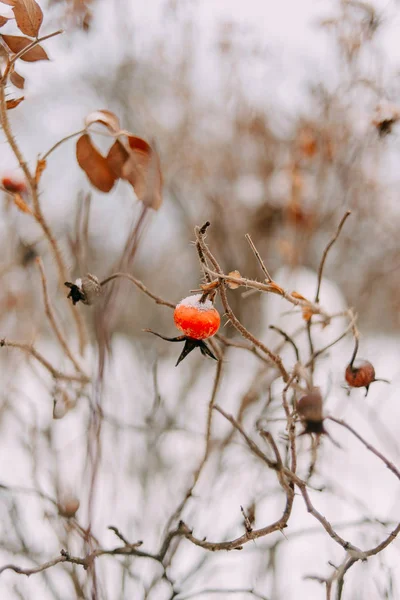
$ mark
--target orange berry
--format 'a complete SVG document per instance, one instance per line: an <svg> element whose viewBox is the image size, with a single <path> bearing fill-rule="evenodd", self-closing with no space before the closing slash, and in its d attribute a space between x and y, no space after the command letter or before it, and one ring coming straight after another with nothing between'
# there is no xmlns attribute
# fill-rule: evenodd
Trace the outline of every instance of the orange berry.
<svg viewBox="0 0 400 600"><path fill-rule="evenodd" d="M202 294L185 297L176 307L174 313L174 320L177 328L183 332L187 337L198 340L203 340L216 334L220 325L220 316L218 312L214 307L211 301L207 298L204 302L200 302Z"/></svg>

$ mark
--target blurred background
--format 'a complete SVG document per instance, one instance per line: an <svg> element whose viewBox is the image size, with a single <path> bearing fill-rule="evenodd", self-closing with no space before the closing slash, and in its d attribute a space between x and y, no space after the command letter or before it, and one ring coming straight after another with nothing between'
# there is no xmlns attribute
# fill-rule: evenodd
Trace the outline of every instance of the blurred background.
<svg viewBox="0 0 400 600"><path fill-rule="evenodd" d="M50 62L22 63L18 70L26 79L24 103L8 113L13 133L30 165L63 137L82 129L86 115L101 107L115 112L123 128L152 142L160 153L164 183L162 208L146 212L131 272L156 294L176 304L203 280L194 246L194 227L210 220L209 245L226 273L236 269L244 276L261 280L262 274L244 236L249 233L277 283L311 297L316 294L316 273L325 247L346 210L353 211L327 260L320 302L333 313L352 306L359 316L362 353L392 385L376 384L365 402L360 391L351 405L342 387L344 369L352 353L352 341L342 342L317 366L316 379L327 399L327 410L354 423L393 460L399 460L396 395L399 380L400 250L398 235L400 10L396 1L307 0L301 1L156 0L142 4L124 0L51 0L41 3L45 17L41 35L63 28L66 33L44 43ZM142 332L147 327L171 337L175 331L169 308L157 305L127 281L120 285L118 309L112 320L112 351L106 362L98 468L94 493L91 485L92 393L67 383L54 383L46 372L19 350L1 349L0 465L1 561L30 566L53 559L63 547L80 556L86 543L79 528L90 525L102 548L119 544L108 525L116 525L131 541L144 540L144 549L156 552L203 455L207 409L216 365L193 355L175 371L177 348ZM158 564L146 559L98 558L97 597L109 600L209 598L325 599L325 587L303 576L330 574L328 562L341 563L342 552L307 514L298 497L291 530L248 544L242 552L210 554L181 539L168 556L167 578ZM74 138L53 151L41 180L40 199L47 219L60 246L72 281L89 271L102 279L111 273L142 210L130 186L121 180L109 195L96 191L76 163ZM44 313L40 276L32 258L39 254L44 262L51 299L58 319L71 331L65 290L59 288L51 253L39 227L3 195L0 224L0 337L35 345L61 369L68 370L68 362L56 345ZM217 541L241 535L244 524L239 505L256 507L256 525L261 527L279 517L283 500L273 474L265 470L219 416L214 418L215 447L183 516L199 537ZM380 541L396 521L399 490L387 470L332 424L332 435L344 445L341 451L324 440L314 481L319 509L363 548ZM260 416L267 419L283 446L285 429L275 374L253 355L233 347L225 352L223 377L217 401L234 415L239 413L252 433ZM0 575L1 598L92 598L94 584L80 566L60 565L27 579L8 571ZM281 339L267 328L272 323L292 331L302 325L301 314L282 301L238 289L228 296L237 317L258 337L275 346ZM384 554L351 570L344 599L399 598L398 542ZM85 368L96 376L97 345L91 307L76 305L88 327L91 342L85 354ZM2 138L0 175L20 178L22 172ZM76 522L58 515L56 504L68 496L81 500ZM53 420L53 401L65 393L75 405L62 419ZM321 346L340 335L346 325L336 321L314 338ZM310 459L309 440L301 439L301 466L307 471ZM293 351L285 347L282 355L289 369L294 364ZM238 333L228 324L222 334L237 341ZM298 339L301 352L307 352L306 338ZM1 32L16 33L10 21ZM84 230L84 252L78 243Z"/></svg>

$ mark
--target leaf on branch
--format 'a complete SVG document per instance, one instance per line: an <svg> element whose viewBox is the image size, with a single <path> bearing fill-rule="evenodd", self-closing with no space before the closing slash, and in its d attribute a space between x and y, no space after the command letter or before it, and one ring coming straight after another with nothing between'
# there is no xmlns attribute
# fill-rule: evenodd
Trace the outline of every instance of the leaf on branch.
<svg viewBox="0 0 400 600"><path fill-rule="evenodd" d="M20 36L6 35L1 35L4 41L13 53L17 54L24 49L34 41L28 38ZM20 57L23 61L29 62L33 62L41 60L49 60L48 56L44 49L40 45L36 45Z"/></svg>
<svg viewBox="0 0 400 600"><path fill-rule="evenodd" d="M31 214L32 212L30 208L23 199L21 195L18 192L14 194L13 198L14 202L17 207L21 212Z"/></svg>
<svg viewBox="0 0 400 600"><path fill-rule="evenodd" d="M90 181L98 190L105 192L109 192L112 188L116 180L116 176L109 165L107 159L94 147L88 134L83 134L78 140L76 150L76 155L79 166L84 170Z"/></svg>
<svg viewBox="0 0 400 600"><path fill-rule="evenodd" d="M40 7L35 0L14 0L13 9L17 25L21 32L32 37L38 37L39 32L43 19L43 13Z"/></svg>
<svg viewBox="0 0 400 600"><path fill-rule="evenodd" d="M24 100L24 96L22 96L22 97L14 99L8 100L6 101L6 105L7 111L16 107Z"/></svg>
<svg viewBox="0 0 400 600"><path fill-rule="evenodd" d="M228 276L231 277L240 278L241 276L240 272L238 270L235 270L230 272L229 271ZM228 281L227 284L230 289L236 289L240 287L240 284Z"/></svg>
<svg viewBox="0 0 400 600"><path fill-rule="evenodd" d="M160 162L158 154L146 141L141 138L134 136L128 136L129 149L128 147L129 157L122 168L122 178L130 182L138 198L144 205L155 210L159 209L162 203L162 178Z"/></svg>
<svg viewBox="0 0 400 600"><path fill-rule="evenodd" d="M312 317L315 313L311 307L303 307L302 310L302 314L303 318L306 322L310 321Z"/></svg>
<svg viewBox="0 0 400 600"><path fill-rule="evenodd" d="M114 173L116 177L121 178L122 176L122 169L125 163L129 157L129 152L122 143L118 140L116 140L109 150L107 157L107 161L110 167Z"/></svg>
<svg viewBox="0 0 400 600"><path fill-rule="evenodd" d="M24 89L25 82L25 78L15 71L13 71L10 76L10 79L13 85L19 89Z"/></svg>
<svg viewBox="0 0 400 600"><path fill-rule="evenodd" d="M40 180L42 174L46 167L47 163L45 159L38 159L36 167L35 176L35 180L36 184L38 184Z"/></svg>
<svg viewBox="0 0 400 600"><path fill-rule="evenodd" d="M279 285L272 281L269 281L267 282L271 292L276 293L282 295L284 295L284 291Z"/></svg>
<svg viewBox="0 0 400 600"><path fill-rule="evenodd" d="M294 298L299 299L304 301L309 302L305 297L295 291L292 291L291 294Z"/></svg>
<svg viewBox="0 0 400 600"><path fill-rule="evenodd" d="M121 129L118 117L113 113L105 109L101 109L93 112L88 115L85 120L85 126L88 127L92 124L97 122L102 124L106 126L112 133L117 134L121 131Z"/></svg>

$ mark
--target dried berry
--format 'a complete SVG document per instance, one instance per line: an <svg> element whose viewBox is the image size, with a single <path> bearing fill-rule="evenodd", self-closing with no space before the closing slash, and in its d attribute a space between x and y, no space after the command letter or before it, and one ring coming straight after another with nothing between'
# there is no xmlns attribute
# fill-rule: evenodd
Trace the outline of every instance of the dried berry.
<svg viewBox="0 0 400 600"><path fill-rule="evenodd" d="M371 383L378 381L390 383L388 380L375 377L375 370L373 366L369 361L363 360L355 361L358 350L358 340L356 340L355 346L351 360L346 369L345 374L345 379L349 386L357 388L366 387L366 392L365 396L367 396Z"/></svg>
<svg viewBox="0 0 400 600"><path fill-rule="evenodd" d="M314 387L297 402L297 412L305 428L301 435L309 433L310 434L314 433L319 435L326 433L323 423L324 418L323 415L322 406L323 402L321 393L319 387Z"/></svg>
<svg viewBox="0 0 400 600"><path fill-rule="evenodd" d="M65 497L62 501L58 503L58 510L60 515L67 518L71 518L74 517L80 506L79 500L75 496L71 495Z"/></svg>
<svg viewBox="0 0 400 600"><path fill-rule="evenodd" d="M102 290L101 285L97 277L88 273L85 277L76 280L75 283L67 282L64 285L71 289L68 296L72 301L75 306L80 300L83 304L90 305L94 304L101 294Z"/></svg>

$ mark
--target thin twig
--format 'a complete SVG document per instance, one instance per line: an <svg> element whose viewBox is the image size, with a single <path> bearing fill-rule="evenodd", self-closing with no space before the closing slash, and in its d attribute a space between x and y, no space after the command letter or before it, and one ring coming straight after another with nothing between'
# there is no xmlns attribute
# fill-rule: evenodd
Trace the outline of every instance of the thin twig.
<svg viewBox="0 0 400 600"><path fill-rule="evenodd" d="M18 145L11 131L7 111L5 93L5 81L4 78L0 81L0 120L6 139L18 162L26 178L32 198L34 210L33 215L36 221L40 226L44 234L47 239L53 254L58 271L59 284L61 288L67 279L67 269L57 242L52 232L50 227L45 219L41 209L36 181L23 157ZM79 347L82 355L86 344L86 334L84 325L79 311L75 311L72 303L68 303L74 320L76 325L79 341Z"/></svg>
<svg viewBox="0 0 400 600"><path fill-rule="evenodd" d="M102 281L100 285L103 286L110 282L110 281L114 280L118 278L124 278L130 281L135 284L138 288L151 298L158 304L170 307L170 308L175 309L176 305L157 296L148 290L146 286L142 282L131 275L127 273L118 272L113 274Z"/></svg>
<svg viewBox="0 0 400 600"><path fill-rule="evenodd" d="M86 128L68 135L63 138L54 144L44 155L40 157L42 159L41 160L45 161L52 153L54 151L65 142L77 136L85 133L86 132Z"/></svg>
<svg viewBox="0 0 400 600"><path fill-rule="evenodd" d="M245 237L249 244L259 263L262 270L265 275L268 282L269 282L273 281L260 255L251 238L249 234L246 234Z"/></svg>
<svg viewBox="0 0 400 600"><path fill-rule="evenodd" d="M339 225L335 234L328 244L325 249L319 266L318 275L318 280L317 289L315 297L315 302L319 304L319 297L323 271L328 252L338 238L341 232L343 226L346 220L350 215L352 211L347 211L340 221Z"/></svg>
<svg viewBox="0 0 400 600"><path fill-rule="evenodd" d="M376 449L367 441L359 434L348 424L343 420L330 416L326 417L326 418L340 425L350 431L365 447L382 461L383 461L387 468L395 474L398 479L400 479L400 472L391 461L390 461L380 452Z"/></svg>
<svg viewBox="0 0 400 600"><path fill-rule="evenodd" d="M66 355L80 375L87 380L89 380L88 376L84 372L72 353L65 338L58 325L51 305L48 293L46 278L43 263L40 257L36 257L36 262L39 268L41 277L46 316L47 316L51 326L60 344Z"/></svg>
<svg viewBox="0 0 400 600"><path fill-rule="evenodd" d="M77 375L71 375L65 374L61 372L55 368L31 345L22 343L12 342L8 340L2 339L0 342L0 347L6 347L19 349L31 355L47 369L55 379L58 379L70 381L76 381L82 383L88 383L89 379L85 376Z"/></svg>

